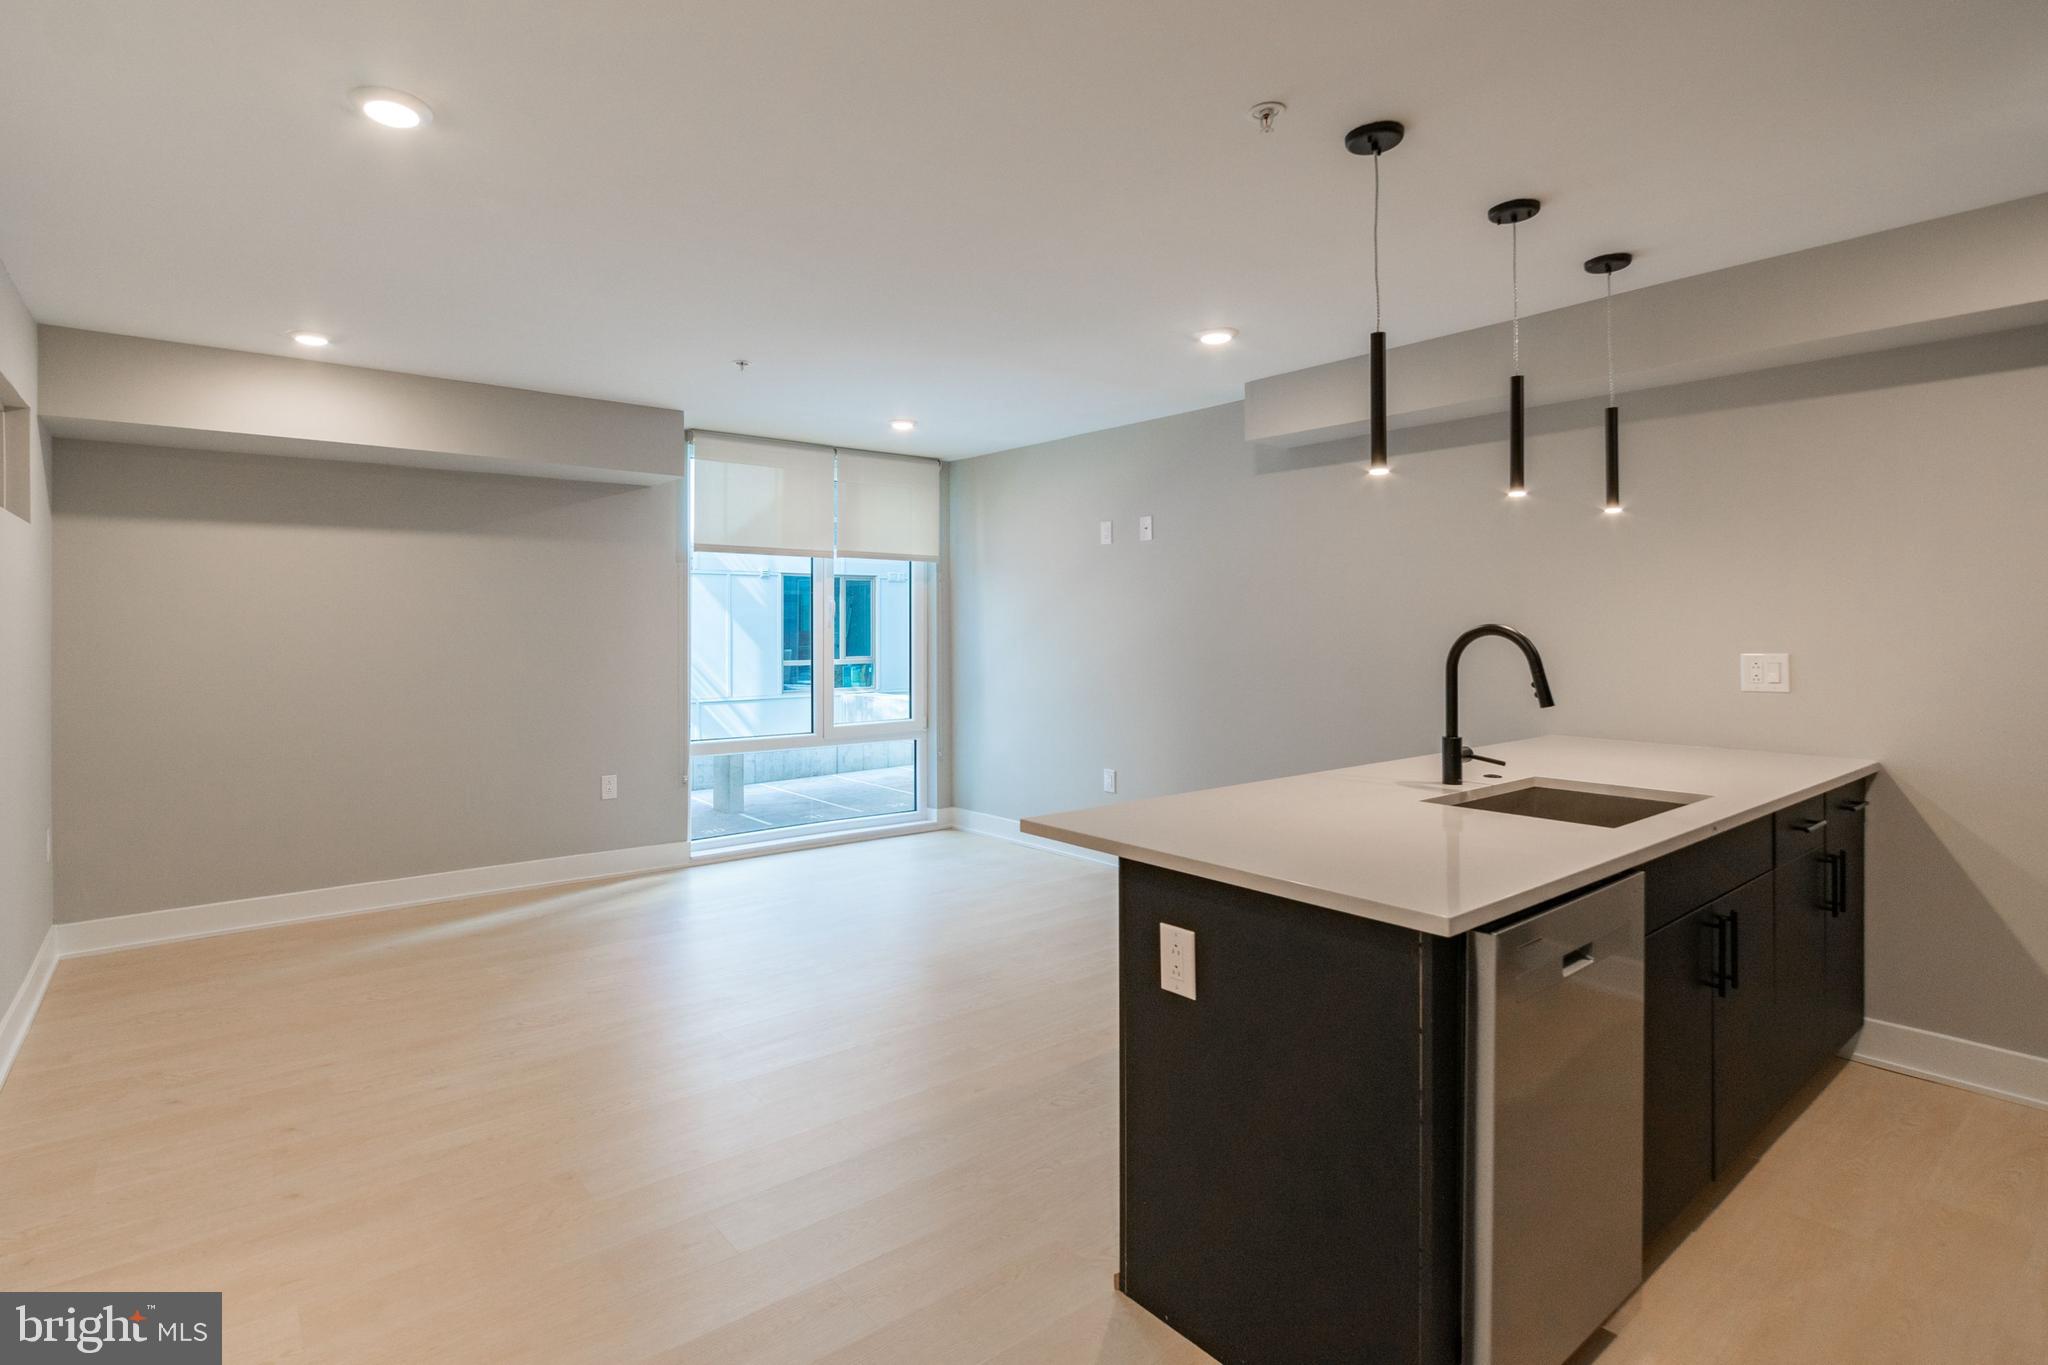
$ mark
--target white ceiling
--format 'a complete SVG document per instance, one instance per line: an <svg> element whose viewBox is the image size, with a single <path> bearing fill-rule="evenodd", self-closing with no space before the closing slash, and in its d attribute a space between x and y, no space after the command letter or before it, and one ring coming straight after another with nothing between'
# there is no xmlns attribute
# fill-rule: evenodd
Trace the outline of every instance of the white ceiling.
<svg viewBox="0 0 2048 1365"><path fill-rule="evenodd" d="M1370 328L1369 163L1343 152L1344 130L1374 116L1406 119L1410 139L1384 163L1386 326L1394 345L1502 319L1508 311L1507 239L1482 211L1514 194L1543 197L1545 212L1522 231L1525 312L1593 296L1579 261L1600 249L1635 249L1634 287L2048 190L2048 7L2039 0L1379 0L815 0L718 4L681 0L0 0L0 256L44 322L289 354L288 329L330 329L333 361L679 407L705 427L944 455L976 454L1230 400L1246 380L1358 353ZM417 134L389 133L352 113L344 94L360 84L395 85L431 102L437 121ZM1289 104L1275 132L1261 136L1245 111L1266 97ZM1190 334L1215 323L1243 329L1238 345L1208 352ZM910 439L887 431L897 414L920 420Z"/></svg>

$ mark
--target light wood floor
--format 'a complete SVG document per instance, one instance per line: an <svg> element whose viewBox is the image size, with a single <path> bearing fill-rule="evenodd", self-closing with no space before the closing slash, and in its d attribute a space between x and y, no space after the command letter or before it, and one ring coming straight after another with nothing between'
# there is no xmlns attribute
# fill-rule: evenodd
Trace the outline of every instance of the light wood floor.
<svg viewBox="0 0 2048 1365"><path fill-rule="evenodd" d="M0 1103L0 1283L15 1289L224 1289L228 1360L240 1362L643 1362L878 1365L1188 1365L1208 1359L1112 1292L1116 1204L1113 877L1105 868L953 832L866 843L613 882L265 931L62 963ZM2048 1357L2048 1114L1854 1066L1820 1085L1734 1193L1709 1212L1587 1358L1606 1364L2040 1362Z"/></svg>

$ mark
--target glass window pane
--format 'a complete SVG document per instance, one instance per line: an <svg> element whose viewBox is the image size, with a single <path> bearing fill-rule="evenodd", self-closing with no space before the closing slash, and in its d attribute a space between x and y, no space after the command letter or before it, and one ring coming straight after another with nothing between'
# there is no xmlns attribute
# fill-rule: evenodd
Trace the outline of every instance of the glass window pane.
<svg viewBox="0 0 2048 1365"><path fill-rule="evenodd" d="M693 741L809 734L813 729L810 603L812 560L797 557L705 552L690 555L690 736Z"/></svg>
<svg viewBox="0 0 2048 1365"><path fill-rule="evenodd" d="M913 565L912 561L840 560L835 564L839 625L834 675L833 724L850 725L910 720L912 712L912 660Z"/></svg>
<svg viewBox="0 0 2048 1365"><path fill-rule="evenodd" d="M696 757L691 764L691 836L694 841L880 815L912 813L918 809L916 786L916 740L901 741Z"/></svg>
<svg viewBox="0 0 2048 1365"><path fill-rule="evenodd" d="M838 580L841 602L841 635L838 659L844 661L857 661L871 659L873 654L873 607L875 580L871 577L853 577L841 575Z"/></svg>

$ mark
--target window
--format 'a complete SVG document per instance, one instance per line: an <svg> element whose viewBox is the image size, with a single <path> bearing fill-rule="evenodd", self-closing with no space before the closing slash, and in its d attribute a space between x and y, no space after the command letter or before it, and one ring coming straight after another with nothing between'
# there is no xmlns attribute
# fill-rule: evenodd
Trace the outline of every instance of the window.
<svg viewBox="0 0 2048 1365"><path fill-rule="evenodd" d="M806 558L730 553L700 553L690 557L690 734L692 740L775 737L808 734L814 729L810 651L812 561Z"/></svg>
<svg viewBox="0 0 2048 1365"><path fill-rule="evenodd" d="M930 602L937 543L939 474L936 462L697 432L691 442L689 589L690 839L704 853L763 839L915 822L929 813L932 759L928 707Z"/></svg>
<svg viewBox="0 0 2048 1365"><path fill-rule="evenodd" d="M911 718L912 628L915 567L911 561L841 560L836 566L839 632L835 660L834 725L847 726L906 721Z"/></svg>
<svg viewBox="0 0 2048 1365"><path fill-rule="evenodd" d="M857 577L840 574L835 579L836 604L835 689L872 689L874 685L873 622L874 580L870 577ZM835 720L844 720L837 713L835 700Z"/></svg>
<svg viewBox="0 0 2048 1365"><path fill-rule="evenodd" d="M874 578L841 575L835 579L835 618L834 687L840 690L874 690L876 673L874 654ZM812 682L812 589L809 575L785 574L782 579L782 673L785 692L808 692ZM848 723L853 718L835 711L839 723ZM892 719L907 719L907 707Z"/></svg>
<svg viewBox="0 0 2048 1365"><path fill-rule="evenodd" d="M695 841L767 834L807 825L911 814L918 809L918 743L914 739L862 744L725 753L695 758L692 763L690 828Z"/></svg>

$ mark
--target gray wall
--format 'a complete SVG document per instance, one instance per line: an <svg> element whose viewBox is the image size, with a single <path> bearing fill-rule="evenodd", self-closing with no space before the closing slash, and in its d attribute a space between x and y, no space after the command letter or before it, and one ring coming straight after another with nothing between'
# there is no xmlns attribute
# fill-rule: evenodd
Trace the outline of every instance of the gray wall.
<svg viewBox="0 0 2048 1365"><path fill-rule="evenodd" d="M40 454L31 463L31 503L28 521L0 510L0 1012L12 1001L51 923L52 877L45 850L51 799L51 538L47 446L39 429L33 435ZM0 371L35 412L38 398L36 328L4 270L0 267Z"/></svg>
<svg viewBox="0 0 2048 1365"><path fill-rule="evenodd" d="M277 356L47 326L40 336L43 400L49 429L61 437L276 455L289 455L650 485L684 476L687 426L681 411L354 367L325 359Z"/></svg>
<svg viewBox="0 0 2048 1365"><path fill-rule="evenodd" d="M1396 476L1366 480L1354 449L1271 453L1246 447L1238 404L960 463L950 469L955 804L1011 817L1101 802L1100 768L1119 767L1125 798L1431 751L1441 728L1441 658L1457 629L1490 618L1527 628L1544 650L1560 705L1535 712L1511 650L1483 647L1467 657L1465 735L1476 740L1555 732L1873 756L1887 765L1872 828L1871 1016L2037 1055L2048 1055L2048 780L2035 758L2047 750L2048 461L2040 458L2048 392L2048 329L2035 329L1624 396L1626 516L1602 516L1596 406L1534 412L1530 499L1509 503L1499 417L1396 433ZM1739 693L1737 653L1789 650L1795 690L1785 695ZM1134 518L1153 514L1159 539L1140 545ZM1118 543L1097 545L1097 522L1113 516Z"/></svg>
<svg viewBox="0 0 2048 1365"><path fill-rule="evenodd" d="M681 839L684 829L677 546L679 486L629 487L60 440L55 449L57 915L72 920ZM619 799L598 800L602 773L620 775Z"/></svg>

